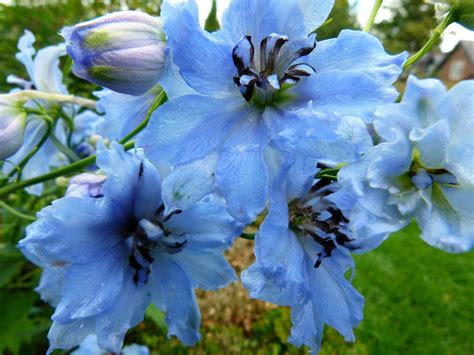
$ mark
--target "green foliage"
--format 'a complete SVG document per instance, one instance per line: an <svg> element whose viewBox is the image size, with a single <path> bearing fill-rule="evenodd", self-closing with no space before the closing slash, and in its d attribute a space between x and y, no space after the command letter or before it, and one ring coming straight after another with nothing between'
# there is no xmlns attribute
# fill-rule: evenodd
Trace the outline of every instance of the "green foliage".
<svg viewBox="0 0 474 355"><path fill-rule="evenodd" d="M205 22L204 27L207 31L212 32L214 32L220 29L220 25L218 20L217 17L217 0L213 0L211 10Z"/></svg>
<svg viewBox="0 0 474 355"><path fill-rule="evenodd" d="M435 18L434 7L423 0L393 0L388 7L391 13L390 18L374 26L374 31L382 41L385 47L389 53L398 53L407 50L411 53L418 51L430 37L430 31L436 26L437 22Z"/></svg>
<svg viewBox="0 0 474 355"><path fill-rule="evenodd" d="M338 37L339 32L343 29L359 29L356 17L353 10L350 5L348 0L336 0L335 5L328 17L331 21L327 23L317 30L317 39L321 40Z"/></svg>

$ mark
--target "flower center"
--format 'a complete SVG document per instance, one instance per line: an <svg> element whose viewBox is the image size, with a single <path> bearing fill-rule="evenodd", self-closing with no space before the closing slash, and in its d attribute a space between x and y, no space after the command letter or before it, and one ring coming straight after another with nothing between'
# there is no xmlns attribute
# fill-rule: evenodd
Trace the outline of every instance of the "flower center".
<svg viewBox="0 0 474 355"><path fill-rule="evenodd" d="M311 237L314 241L322 247L322 251L317 254L318 258L315 263L314 267L317 268L321 265L323 259L331 256L333 251L339 245L351 250L359 248L351 244L353 240L348 237L349 233L349 221L338 207L326 197L335 192L330 179L323 178L313 185L307 197L303 200L296 200L290 203L290 228L297 234Z"/></svg>
<svg viewBox="0 0 474 355"><path fill-rule="evenodd" d="M151 220L143 219L137 221L134 228L127 238L126 243L130 251L129 264L135 271L133 278L136 285L141 286L147 283L151 272L151 265L154 260L152 252L155 248L167 253L172 254L180 252L183 248L187 241L183 235L174 234L165 228L164 224L173 214L163 217L162 212L165 206L162 206L157 210L156 217Z"/></svg>
<svg viewBox="0 0 474 355"><path fill-rule="evenodd" d="M257 103L261 103L265 105L273 102L275 93L279 92L284 86L293 85L297 83L303 77L310 76L316 69L305 63L294 63L300 58L306 56L312 52L316 45L316 41L307 42L309 40L289 42L288 37L276 34L271 34L260 42L258 53L256 52L250 35L242 37L233 49L232 56L234 64L238 70L238 75L234 77L234 81L239 88L242 95L247 101L256 100Z"/></svg>

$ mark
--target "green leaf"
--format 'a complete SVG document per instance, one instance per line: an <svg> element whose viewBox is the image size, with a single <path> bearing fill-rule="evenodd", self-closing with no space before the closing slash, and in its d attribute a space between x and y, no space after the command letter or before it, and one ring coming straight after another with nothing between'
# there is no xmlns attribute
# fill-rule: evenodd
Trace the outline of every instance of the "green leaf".
<svg viewBox="0 0 474 355"><path fill-rule="evenodd" d="M14 246L5 244L0 244L0 288L4 286L9 283L12 278L19 273L21 269L24 262L22 255Z"/></svg>
<svg viewBox="0 0 474 355"><path fill-rule="evenodd" d="M213 0L211 10L205 22L204 28L209 32L214 32L220 29L220 25L218 20L217 17L217 1Z"/></svg>
<svg viewBox="0 0 474 355"><path fill-rule="evenodd" d="M0 325L0 353L6 349L15 354L19 352L21 344L25 342L32 332L35 330L36 326L35 322L28 317L31 307L37 299L37 295L32 292L14 292L0 291L0 304L2 308L1 310Z"/></svg>
<svg viewBox="0 0 474 355"><path fill-rule="evenodd" d="M161 331L165 334L166 334L168 330L167 325L165 321L165 315L162 311L152 304L147 308L145 315L155 323L159 329Z"/></svg>

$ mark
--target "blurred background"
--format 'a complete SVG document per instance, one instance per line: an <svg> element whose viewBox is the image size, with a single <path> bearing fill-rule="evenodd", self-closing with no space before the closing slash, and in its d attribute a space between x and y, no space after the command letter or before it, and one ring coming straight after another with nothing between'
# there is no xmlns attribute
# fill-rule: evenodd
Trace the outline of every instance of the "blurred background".
<svg viewBox="0 0 474 355"><path fill-rule="evenodd" d="M321 354L474 354L474 254L450 255L431 248L419 240L417 227L411 226L389 239L382 247L366 255L356 256L357 271L354 281L356 288L366 297L365 319L356 331L356 344L346 344L340 335L327 328ZM166 340L166 327L161 313L151 307L147 312L145 321L129 333L126 341L148 345L155 354L219 354L225 351L230 354L302 354L307 352L293 347L286 342L291 323L288 309L249 299L246 292L238 283L218 292L198 292L203 321L201 342L191 350L182 346L175 340ZM37 284L40 272L25 261L13 246L23 235L25 226L5 211L0 217L0 355L19 354L43 354L47 348L46 334L50 324L51 308L43 303L30 290ZM30 0L0 1L0 92L7 92L13 88L5 82L8 74L25 77L24 67L15 59L17 41L26 28L36 35L36 49L60 42L59 30L64 26L90 19L112 11L136 8L158 16L160 2L140 0L79 1ZM377 17L373 33L381 39L388 52L395 53L405 50L414 53L425 43L437 22L433 6L421 0L386 0ZM438 77L450 86L461 80L474 78L474 33L454 24L449 26L438 45L412 69L420 77ZM336 0L336 5L331 14L332 21L317 31L319 40L336 37L342 28L360 29L366 22L372 7L373 0ZM252 242L239 239L227 256L239 273L253 261ZM96 87L68 74L66 79L72 93L89 96ZM24 194L17 196L29 210L37 210L54 199L55 195L38 198ZM199 0L201 22L209 28L217 28L218 23L210 16L213 0ZM214 11L218 19L230 0L218 0ZM404 75L397 85L403 90Z"/></svg>

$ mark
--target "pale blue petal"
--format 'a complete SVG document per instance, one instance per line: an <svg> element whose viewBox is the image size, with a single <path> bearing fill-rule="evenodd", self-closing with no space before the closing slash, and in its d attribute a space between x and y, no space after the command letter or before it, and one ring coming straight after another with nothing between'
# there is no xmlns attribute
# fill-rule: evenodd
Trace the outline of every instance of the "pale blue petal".
<svg viewBox="0 0 474 355"><path fill-rule="evenodd" d="M360 31L346 30L342 30L337 38L318 42L317 47L309 57L309 63L315 68L316 72L327 72L333 73L342 72L348 74L349 72L369 75L373 79L378 80L381 87L390 85L395 81L401 73L403 64L407 57L407 52L397 55L388 55L379 40L375 37L369 34Z"/></svg>
<svg viewBox="0 0 474 355"><path fill-rule="evenodd" d="M56 309L52 319L59 322L66 323L76 319L97 315L111 308L116 301L122 288L124 272L124 266L127 259L127 251L123 245L119 245L109 250L106 255L101 259L85 264L79 264L71 265L64 275L63 291L61 301Z"/></svg>
<svg viewBox="0 0 474 355"><path fill-rule="evenodd" d="M219 42L209 35L201 28L198 18L198 10L194 0L184 2L177 2L165 1L162 6L161 15L163 19L164 30L168 37L168 44L173 54L173 59L185 81L195 90L204 94L227 96L232 93L239 96L239 91L233 81L235 69L231 56L233 44L227 44Z"/></svg>
<svg viewBox="0 0 474 355"><path fill-rule="evenodd" d="M194 249L186 247L180 253L169 255L170 259L171 259L182 268L187 275L192 286L205 290L216 290L227 285L232 282L237 281L237 277L232 267L218 249Z"/></svg>
<svg viewBox="0 0 474 355"><path fill-rule="evenodd" d="M97 106L98 111L105 114L104 118L104 122L97 133L111 140L119 140L123 138L142 122L146 116L157 95L157 90L153 89L140 96L135 96L119 93L106 89L94 93L99 99Z"/></svg>
<svg viewBox="0 0 474 355"><path fill-rule="evenodd" d="M25 30L23 36L19 39L17 48L18 47L19 51L16 55L16 59L22 63L25 67L31 80L34 76L33 63L33 56L36 52L33 46L35 39L34 35L29 31Z"/></svg>
<svg viewBox="0 0 474 355"><path fill-rule="evenodd" d="M90 334L95 332L95 320L90 316L89 318L75 320L69 323L62 323L54 321L48 333L48 337L50 344L48 351L48 355L55 349L69 349L80 344Z"/></svg>
<svg viewBox="0 0 474 355"><path fill-rule="evenodd" d="M232 215L244 223L251 222L263 210L267 196L267 170L264 158L264 148L268 140L266 129L261 123L257 114L252 114L247 117L239 126L235 128L226 140L224 144L217 163L216 176L216 180L219 188L226 199L229 211Z"/></svg>
<svg viewBox="0 0 474 355"><path fill-rule="evenodd" d="M166 209L164 213L168 213L174 210L184 210L190 207L201 199L215 190L215 184L214 173L218 156L215 152L207 156L203 159L194 161L194 162L176 167L163 181L163 192L162 194Z"/></svg>
<svg viewBox="0 0 474 355"><path fill-rule="evenodd" d="M195 344L200 338L199 330L200 324L200 314L190 279L180 266L165 254L160 254L153 264L152 282L154 282L155 292L159 292L165 307L166 316L165 320L168 326L168 336L174 335L184 344L190 346Z"/></svg>
<svg viewBox="0 0 474 355"><path fill-rule="evenodd" d="M218 99L194 95L180 97L161 106L154 112L147 127L138 137L137 146L144 148L147 157L153 161L164 161L174 166L202 158L211 152L216 147L220 146L236 123L247 115L250 108L245 106L244 100L226 99Z"/></svg>
<svg viewBox="0 0 474 355"><path fill-rule="evenodd" d="M113 305L113 309L96 317L96 331L100 348L109 352L119 352L123 345L124 338L128 330L143 321L145 311L151 300L151 287L149 284L139 287L133 281L133 271L129 267L124 274L123 287L120 292L117 302Z"/></svg>
<svg viewBox="0 0 474 355"><path fill-rule="evenodd" d="M39 50L35 57L33 66L34 76L31 78L37 90L53 93L67 94L67 90L63 83L63 74L59 67L59 58L67 53L65 44L61 44L56 46L50 46Z"/></svg>
<svg viewBox="0 0 474 355"><path fill-rule="evenodd" d="M173 215L166 223L166 227L179 235L185 235L187 242L186 246L196 250L201 249L214 248L221 249L229 247L238 235L242 232L243 226L227 213L224 203L218 197L211 196L195 204L181 213Z"/></svg>

